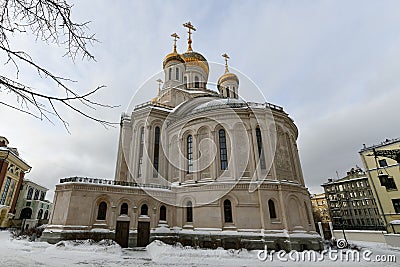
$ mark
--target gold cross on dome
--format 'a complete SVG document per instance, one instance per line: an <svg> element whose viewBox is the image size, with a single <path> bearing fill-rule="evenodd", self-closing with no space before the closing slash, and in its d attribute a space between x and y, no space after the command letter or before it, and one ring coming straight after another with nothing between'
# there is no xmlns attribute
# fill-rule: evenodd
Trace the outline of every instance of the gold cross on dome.
<svg viewBox="0 0 400 267"><path fill-rule="evenodd" d="M174 39L174 53L177 53L176 46L177 39L179 39L180 38L177 33L173 33L172 35L171 33L171 37L175 38Z"/></svg>
<svg viewBox="0 0 400 267"><path fill-rule="evenodd" d="M183 24L184 27L188 28L188 35L189 33L188 42L188 51L192 51L191 42L192 44L191 35L192 34L191 30L196 31L196 28L192 25L190 21L188 22Z"/></svg>
<svg viewBox="0 0 400 267"><path fill-rule="evenodd" d="M225 73L229 72L228 67L228 59L230 59L230 57L225 53L221 56L225 58Z"/></svg>

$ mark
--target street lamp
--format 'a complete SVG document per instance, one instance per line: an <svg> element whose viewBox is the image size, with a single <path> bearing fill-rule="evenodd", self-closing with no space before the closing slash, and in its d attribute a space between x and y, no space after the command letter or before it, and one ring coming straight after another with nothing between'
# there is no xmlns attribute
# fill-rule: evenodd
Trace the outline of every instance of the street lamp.
<svg viewBox="0 0 400 267"><path fill-rule="evenodd" d="M339 213L340 216L339 219L342 230L344 240L345 239L347 245L348 243L345 233L345 228L344 230L345 223L343 217L343 212L342 214L343 208L343 203L342 198L340 194L337 194L338 200L340 202Z"/></svg>

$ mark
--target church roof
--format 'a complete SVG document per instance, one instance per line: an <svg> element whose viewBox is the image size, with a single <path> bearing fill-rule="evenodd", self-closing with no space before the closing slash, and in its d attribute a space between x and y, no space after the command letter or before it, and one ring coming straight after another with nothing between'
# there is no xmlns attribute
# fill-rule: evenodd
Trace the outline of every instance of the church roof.
<svg viewBox="0 0 400 267"><path fill-rule="evenodd" d="M229 108L229 109L236 108L248 108L249 106L247 102L243 100L231 98L224 98L208 96L203 96L199 97L196 97L185 102L177 108L172 112L178 117L185 116L211 110Z"/></svg>

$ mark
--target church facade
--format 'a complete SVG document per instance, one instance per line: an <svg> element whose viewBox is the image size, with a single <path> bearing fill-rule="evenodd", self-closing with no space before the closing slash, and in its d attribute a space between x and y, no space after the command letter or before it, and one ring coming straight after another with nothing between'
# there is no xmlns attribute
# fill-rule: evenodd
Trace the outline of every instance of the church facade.
<svg viewBox="0 0 400 267"><path fill-rule="evenodd" d="M221 247L232 248L264 249L265 244L272 249L322 249L321 239L315 230L309 193L304 183L296 142L298 130L292 119L284 112L283 108L269 103L249 103L240 98L238 76L229 71L227 54L223 55L226 61L225 71L217 82L217 91L207 88L210 67L205 57L192 49L191 35L195 29L190 23L184 24L189 34L187 51L178 54L176 46L178 36L173 33L174 43L173 51L165 57L163 62L164 78L163 86L159 88L158 95L150 101L136 106L130 115L122 115L115 180L78 177L61 179L56 187L53 212L49 224L42 237L49 242L56 242L63 239L90 238L96 239L112 238L123 246L144 246L156 239L171 243L211 248Z"/></svg>

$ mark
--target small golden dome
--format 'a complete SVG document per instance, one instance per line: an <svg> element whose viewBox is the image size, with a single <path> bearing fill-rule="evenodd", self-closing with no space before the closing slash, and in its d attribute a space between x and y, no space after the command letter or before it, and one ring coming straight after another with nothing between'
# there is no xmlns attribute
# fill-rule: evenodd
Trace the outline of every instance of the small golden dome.
<svg viewBox="0 0 400 267"><path fill-rule="evenodd" d="M233 80L237 82L237 84L239 84L239 80L237 76L237 75L234 74L229 72L228 64L228 60L230 57L225 53L221 56L225 58L225 72L218 80L217 84L219 85L224 82L229 80Z"/></svg>
<svg viewBox="0 0 400 267"><path fill-rule="evenodd" d="M204 56L199 53L192 51L186 51L186 52L182 54L182 58L183 58L187 65L195 65L199 66L205 71L208 76L209 72L209 66L207 61Z"/></svg>
<svg viewBox="0 0 400 267"><path fill-rule="evenodd" d="M176 53L177 52L173 52L169 54L165 57L165 58L163 62L163 68L165 68L166 64L171 61L178 61L182 63L185 63L185 61L180 54Z"/></svg>
<svg viewBox="0 0 400 267"><path fill-rule="evenodd" d="M224 73L218 80L217 84L219 85L225 81L229 80L233 80L236 81L239 85L239 80L237 76L233 73L232 73L226 72L228 73Z"/></svg>

